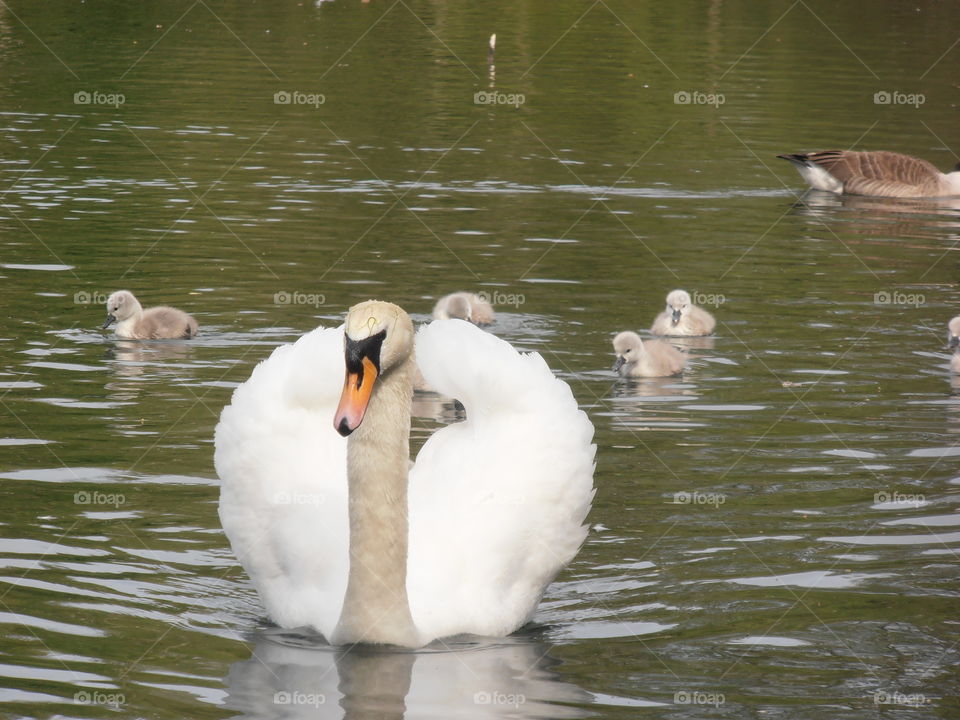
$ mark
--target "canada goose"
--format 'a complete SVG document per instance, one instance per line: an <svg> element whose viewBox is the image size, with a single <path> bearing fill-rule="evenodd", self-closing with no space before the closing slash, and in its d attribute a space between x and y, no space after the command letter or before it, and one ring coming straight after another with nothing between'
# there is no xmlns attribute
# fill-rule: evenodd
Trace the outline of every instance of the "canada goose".
<svg viewBox="0 0 960 720"><path fill-rule="evenodd" d="M649 340L645 343L636 332L625 331L618 334L612 342L617 357L612 369L624 377L663 377L677 374L683 371L687 361L683 354L667 342L662 340Z"/></svg>
<svg viewBox="0 0 960 720"><path fill-rule="evenodd" d="M215 432L215 465L221 481L220 518L234 551L251 578L271 618L282 627L312 626L335 646L363 642L418 647L437 638L461 634L505 636L528 622L547 586L577 552L586 535L584 520L593 498L594 429L565 382L556 378L539 354L521 354L504 341L465 322L441 319L414 331L409 314L390 302L368 301L352 307L342 327L319 328L274 351L233 394ZM467 420L438 429L422 447L411 469L409 445L412 380L417 363L437 391L462 400Z"/></svg>
<svg viewBox="0 0 960 720"><path fill-rule="evenodd" d="M476 325L489 325L495 320L495 313L491 305L488 301L476 294L467 292L457 292L445 296L439 299L433 309L433 318L438 319L460 319L469 321Z"/></svg>
<svg viewBox="0 0 960 720"><path fill-rule="evenodd" d="M933 165L925 160L898 153L886 151L841 151L833 150L809 153L783 154L776 156L792 163L812 188L838 193L884 197L916 198L921 197L944 197L960 195L960 163L949 173L942 173Z"/></svg>
<svg viewBox="0 0 960 720"><path fill-rule="evenodd" d="M693 304L690 295L685 290L677 289L670 292L666 298L666 309L656 317L650 330L651 334L663 336L702 336L711 334L715 327L715 320L711 314Z"/></svg>
<svg viewBox="0 0 960 720"><path fill-rule="evenodd" d="M105 329L116 321L116 333L118 337L129 339L160 339L191 338L198 334L198 323L194 318L181 310L164 306L157 306L144 311L140 303L132 293L126 290L121 290L110 295L107 301L107 318L101 328Z"/></svg>

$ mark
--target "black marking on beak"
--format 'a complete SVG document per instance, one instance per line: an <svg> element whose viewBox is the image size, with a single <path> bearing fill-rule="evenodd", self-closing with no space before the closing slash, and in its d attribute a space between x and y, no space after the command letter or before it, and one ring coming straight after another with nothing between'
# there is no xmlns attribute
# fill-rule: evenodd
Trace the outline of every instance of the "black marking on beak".
<svg viewBox="0 0 960 720"><path fill-rule="evenodd" d="M612 367L613 372L618 372L623 365L624 365L626 361L624 357L618 355Z"/></svg>
<svg viewBox="0 0 960 720"><path fill-rule="evenodd" d="M101 329L105 329L109 327L112 323L116 321L115 315L108 313L105 321Z"/></svg>
<svg viewBox="0 0 960 720"><path fill-rule="evenodd" d="M345 357L347 373L359 375L359 383L362 387L364 374L363 359L367 358L373 363L379 375L381 370L380 357L383 342L386 336L386 329L361 340L354 340L345 334Z"/></svg>
<svg viewBox="0 0 960 720"><path fill-rule="evenodd" d="M681 318L681 309L672 309L672 324L677 325Z"/></svg>

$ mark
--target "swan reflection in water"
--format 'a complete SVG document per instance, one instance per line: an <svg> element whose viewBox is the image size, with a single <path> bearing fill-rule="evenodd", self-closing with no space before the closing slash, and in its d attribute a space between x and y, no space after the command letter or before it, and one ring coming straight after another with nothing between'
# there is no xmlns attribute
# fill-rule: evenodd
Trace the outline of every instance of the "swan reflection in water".
<svg viewBox="0 0 960 720"><path fill-rule="evenodd" d="M140 341L132 340L116 340L104 353L106 359L114 361L112 365L118 376L137 377L144 374L144 369L151 366L160 367L169 363L176 365L180 362L190 358L194 347L186 341L173 340Z"/></svg>
<svg viewBox="0 0 960 720"><path fill-rule="evenodd" d="M150 389L143 382L159 377L179 380L183 375L194 350L190 342L178 340L158 340L154 341L116 340L106 349L104 355L112 376L105 386L111 400L117 402L136 401L146 391Z"/></svg>
<svg viewBox="0 0 960 720"><path fill-rule="evenodd" d="M241 713L240 717L277 717L292 718L341 717L349 719L472 718L528 717L577 718L592 714L572 705L591 702L591 694L565 681L552 668L560 662L550 657L544 641L529 633L494 639L473 638L438 641L418 650L359 645L337 648L327 645L322 637L273 628L257 632L251 658L233 664L225 681L227 688L226 706Z"/></svg>
<svg viewBox="0 0 960 720"><path fill-rule="evenodd" d="M692 350L713 350L715 347L715 335L709 335L705 336L665 336L661 339L665 339L680 350L686 352ZM700 358L700 353L692 353L689 355L693 358Z"/></svg>

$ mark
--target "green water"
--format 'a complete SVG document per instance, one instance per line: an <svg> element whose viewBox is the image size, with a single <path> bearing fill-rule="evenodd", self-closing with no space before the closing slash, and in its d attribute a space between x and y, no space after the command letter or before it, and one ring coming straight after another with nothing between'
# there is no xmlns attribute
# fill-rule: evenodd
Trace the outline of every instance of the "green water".
<svg viewBox="0 0 960 720"><path fill-rule="evenodd" d="M957 162L957 6L948 3L492 2L156 3L16 1L0 6L0 494L1 715L16 717L753 717L776 718L957 717L957 597L960 399L947 371L944 325L958 307L958 205L805 196L800 178L776 153L849 147L906 151L946 168ZM220 411L258 360L317 325L337 323L351 304L375 295L399 303L424 322L437 296L460 289L499 294L494 334L546 357L596 425L597 465L591 534L579 556L548 590L532 628L501 642L465 643L448 652L344 655L271 626L219 528L211 436ZM646 329L674 286L700 294L719 320L715 339L690 346L691 369L681 378L623 384L609 372L615 331ZM120 288L193 312L204 333L190 344L118 342L101 330L106 294ZM456 412L428 398L414 429L415 443ZM921 104L876 104L882 92L924 96ZM514 104L475 104L477 92L497 92ZM493 69L487 64L486 42L498 35ZM276 104L276 92L308 104Z"/></svg>

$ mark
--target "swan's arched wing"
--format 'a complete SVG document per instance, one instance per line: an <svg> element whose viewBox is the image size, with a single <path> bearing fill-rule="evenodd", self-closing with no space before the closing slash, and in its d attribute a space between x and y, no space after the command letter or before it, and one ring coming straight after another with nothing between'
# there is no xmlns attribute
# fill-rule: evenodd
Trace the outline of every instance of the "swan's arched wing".
<svg viewBox="0 0 960 720"><path fill-rule="evenodd" d="M424 445L411 472L409 490L410 542L407 584L412 614L418 629L433 638L464 633L504 636L530 619L548 582L573 558L586 535L584 521L593 496L593 426L578 406L567 384L556 378L538 354L522 355L505 342L463 321L442 319L419 330L416 343L417 358L427 382L441 393L457 398L466 408L467 420L439 430Z"/></svg>
<svg viewBox="0 0 960 720"><path fill-rule="evenodd" d="M319 328L299 339L295 344L278 347L233 394L231 404L223 410L215 435L215 466L221 481L220 520L235 552L256 587L271 618L284 627L311 625L329 637L340 615L348 575L346 441L333 428L333 419L342 387L343 369L343 330Z"/></svg>

